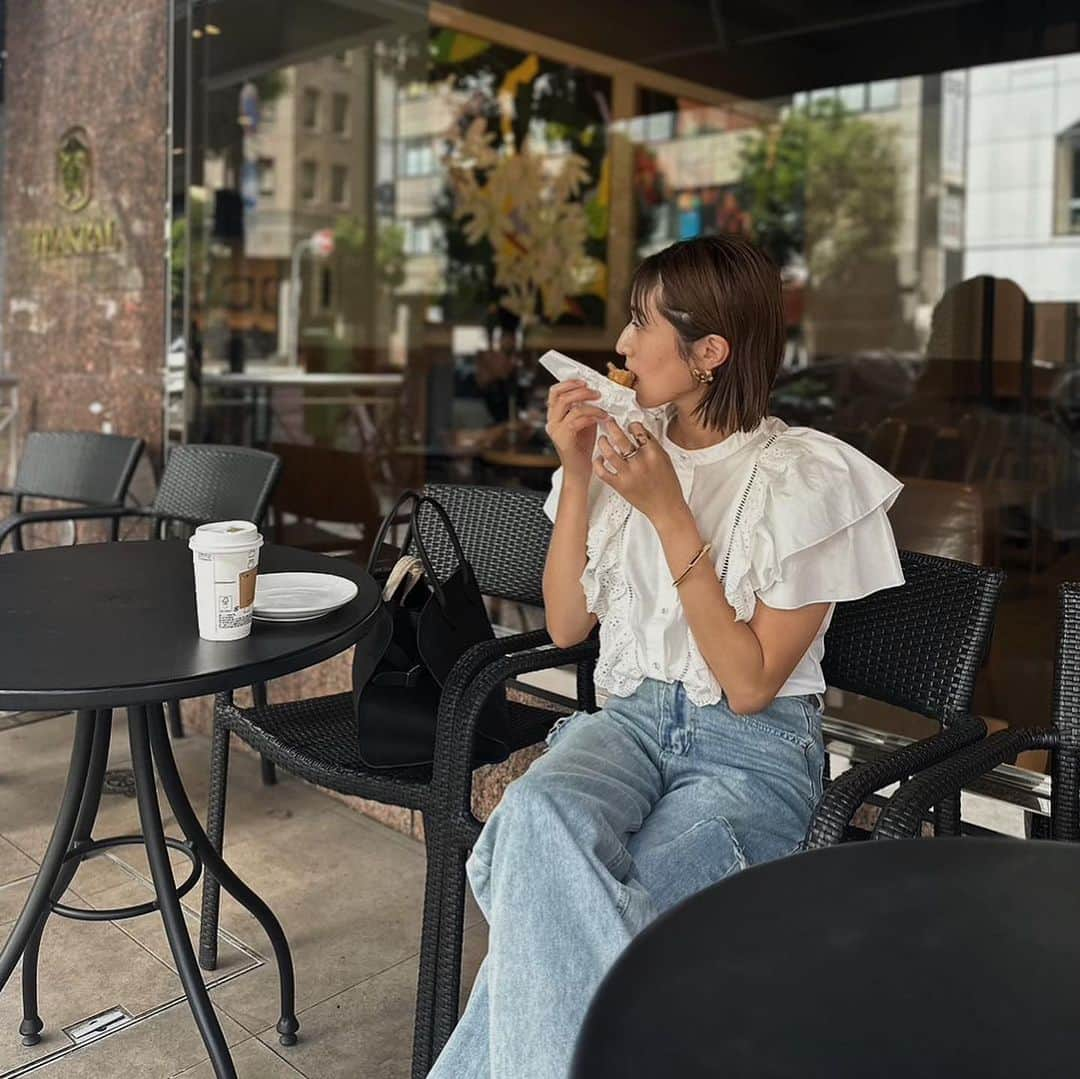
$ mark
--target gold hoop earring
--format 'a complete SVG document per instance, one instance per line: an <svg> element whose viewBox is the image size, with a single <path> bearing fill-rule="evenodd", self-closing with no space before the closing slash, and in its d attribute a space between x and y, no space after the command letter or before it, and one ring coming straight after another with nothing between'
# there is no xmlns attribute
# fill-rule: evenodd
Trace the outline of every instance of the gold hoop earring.
<svg viewBox="0 0 1080 1079"><path fill-rule="evenodd" d="M713 381L715 376L713 371L704 372L694 367L692 370L694 376L699 383L703 385L711 384Z"/></svg>

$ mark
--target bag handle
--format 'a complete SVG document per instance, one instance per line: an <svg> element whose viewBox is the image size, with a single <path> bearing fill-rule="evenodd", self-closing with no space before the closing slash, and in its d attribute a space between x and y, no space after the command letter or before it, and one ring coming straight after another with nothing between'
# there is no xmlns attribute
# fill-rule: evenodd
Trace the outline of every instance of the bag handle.
<svg viewBox="0 0 1080 1079"><path fill-rule="evenodd" d="M431 496L408 490L402 494L384 520L369 556L369 573L373 568L375 559L390 526L402 505L407 501L412 502L409 524L405 538L404 549L413 541L424 568L425 575L441 607L445 610L447 603L442 584L435 572L418 526L419 513L422 506L428 503L440 518L463 571L471 581L473 574L472 568L465 555L458 536L450 518L442 504Z"/></svg>
<svg viewBox="0 0 1080 1079"><path fill-rule="evenodd" d="M402 505L411 500L414 504L420 496L415 490L407 489L399 497L393 506L383 519L379 531L374 540L368 559L367 570L369 574L374 575L378 556L389 530L395 521ZM408 547L412 529L412 519L415 509L415 504L410 511L409 527L406 535L404 547Z"/></svg>

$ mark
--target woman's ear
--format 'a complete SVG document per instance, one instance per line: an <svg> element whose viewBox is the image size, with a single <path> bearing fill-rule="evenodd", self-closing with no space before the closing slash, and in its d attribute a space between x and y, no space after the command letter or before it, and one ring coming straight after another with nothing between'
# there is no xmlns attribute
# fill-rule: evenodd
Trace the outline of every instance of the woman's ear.
<svg viewBox="0 0 1080 1079"><path fill-rule="evenodd" d="M695 343L696 360L701 368L706 371L713 371L727 362L730 357L730 345L725 337L715 334L710 334Z"/></svg>

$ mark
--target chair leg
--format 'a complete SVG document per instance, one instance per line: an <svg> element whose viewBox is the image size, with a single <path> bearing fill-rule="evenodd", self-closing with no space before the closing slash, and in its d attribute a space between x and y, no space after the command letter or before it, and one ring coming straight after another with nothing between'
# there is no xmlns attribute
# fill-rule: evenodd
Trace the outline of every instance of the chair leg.
<svg viewBox="0 0 1080 1079"><path fill-rule="evenodd" d="M459 1018L466 882L465 866L470 851L454 843L443 852L440 894L438 956L434 989L434 1013L431 1037L431 1061L435 1061L448 1041Z"/></svg>
<svg viewBox="0 0 1080 1079"><path fill-rule="evenodd" d="M416 1004L414 1015L414 1033L412 1067L412 1079L424 1079L434 1062L431 1050L431 1038L438 978L439 940L442 900L442 859L444 842L439 833L432 814L424 813L425 846L427 855L424 904Z"/></svg>
<svg viewBox="0 0 1080 1079"><path fill-rule="evenodd" d="M955 837L961 835L961 797L959 791L934 808L934 820L933 825L935 837Z"/></svg>
<svg viewBox="0 0 1080 1079"><path fill-rule="evenodd" d="M264 756L260 756L262 785L269 786L275 785L277 781L276 765ZM265 683L256 683L252 688L253 699L256 708L265 709L268 705L267 687Z"/></svg>
<svg viewBox="0 0 1080 1079"><path fill-rule="evenodd" d="M166 709L168 720L169 731L172 738L177 739L184 737L184 732L179 700L174 700L166 702Z"/></svg>
<svg viewBox="0 0 1080 1079"><path fill-rule="evenodd" d="M211 845L218 853L222 852L227 789L230 733L218 720L215 707L211 744L210 771L206 834ZM205 971L216 970L218 955L218 932L220 897L220 885L214 875L204 874L200 924L199 964Z"/></svg>
<svg viewBox="0 0 1080 1079"><path fill-rule="evenodd" d="M1051 836L1057 840L1075 842L1080 836L1080 817L1078 795L1080 784L1080 759L1073 749L1059 746L1051 755L1052 776L1051 799Z"/></svg>

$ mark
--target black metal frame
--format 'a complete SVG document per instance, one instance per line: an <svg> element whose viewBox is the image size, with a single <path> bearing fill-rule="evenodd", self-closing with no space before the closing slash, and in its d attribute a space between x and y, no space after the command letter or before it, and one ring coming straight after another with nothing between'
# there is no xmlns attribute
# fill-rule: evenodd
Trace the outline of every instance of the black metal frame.
<svg viewBox="0 0 1080 1079"><path fill-rule="evenodd" d="M217 1076L233 1079L237 1074L197 964L179 898L195 884L203 868L240 903L259 921L271 941L278 967L281 1007L277 1029L281 1045L295 1045L299 1026L295 1011L295 982L291 954L282 927L268 906L233 873L207 838L186 795L173 755L161 704L155 703L127 708L128 728L142 835L93 840L92 834L98 811L111 740L111 711L79 711L66 785L57 820L41 866L22 911L0 955L0 990L6 984L21 957L23 1014L20 1030L24 1046L37 1045L44 1025L38 1009L38 960L42 935L51 913L88 920L114 920L159 910L184 990ZM112 910L74 911L59 902L84 858L103 849L138 842L145 845L157 898L152 902ZM157 796L158 779L186 840L165 837ZM168 849L182 849L193 860L193 874L179 886L174 881Z"/></svg>
<svg viewBox="0 0 1080 1079"><path fill-rule="evenodd" d="M1075 842L1080 840L1080 664L1080 583L1064 583L1059 590L1059 616L1053 696L1053 722L1051 727L1015 728L995 733L981 743L954 754L935 767L914 778L892 797L877 821L873 838L910 838L918 835L929 807L942 799L959 799L962 789L1002 764L1014 762L1020 752L1040 749L1050 751L1052 773L1050 839Z"/></svg>

